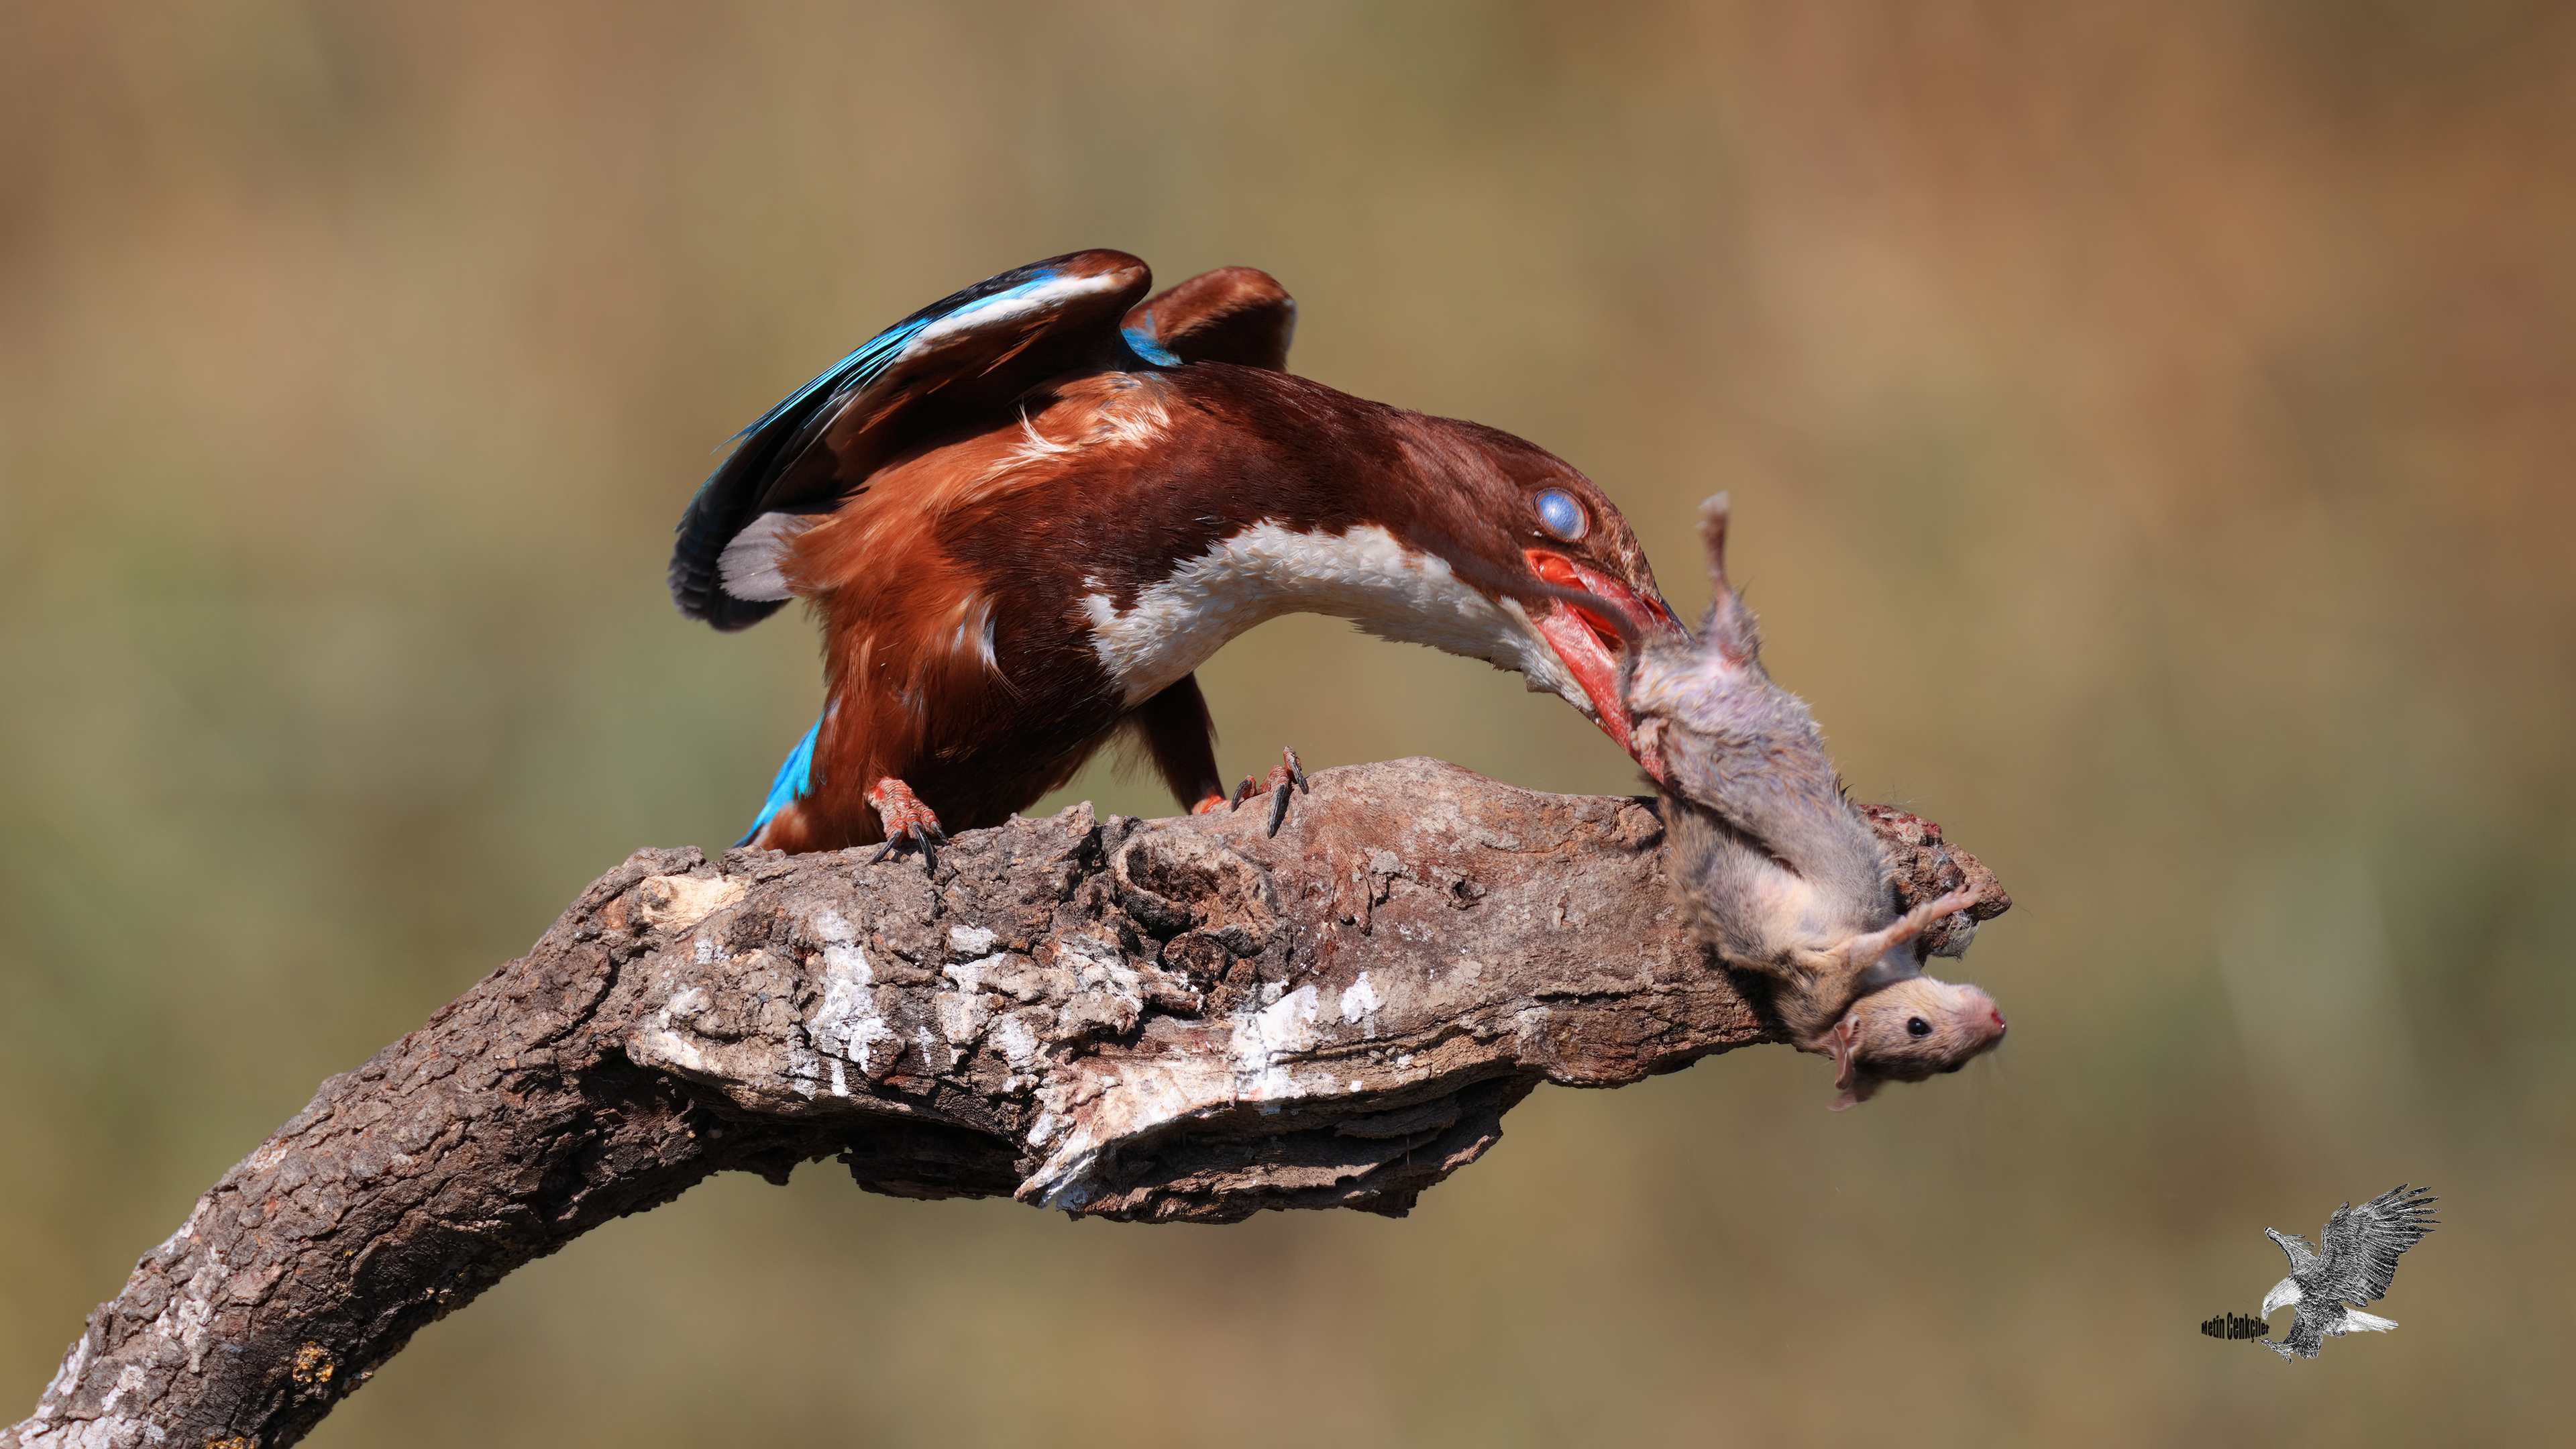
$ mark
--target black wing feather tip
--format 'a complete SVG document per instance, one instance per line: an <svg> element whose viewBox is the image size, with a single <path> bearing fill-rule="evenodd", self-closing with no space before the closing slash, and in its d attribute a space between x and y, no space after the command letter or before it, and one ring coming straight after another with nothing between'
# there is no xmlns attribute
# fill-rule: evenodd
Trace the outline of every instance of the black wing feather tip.
<svg viewBox="0 0 2576 1449"><path fill-rule="evenodd" d="M814 505L810 511L827 511L848 493L845 479L837 496L769 497L844 406L893 363L913 336L935 321L1000 293L1076 269L1095 275L1133 269L1137 296L1150 286L1150 273L1139 259L1120 251L1093 249L1060 255L1005 271L925 306L885 329L797 389L731 440L731 449L693 495L680 520L669 575L671 593L682 614L728 632L748 628L775 613L786 601L746 601L725 594L721 586L717 561L735 536L762 513L790 504Z"/></svg>

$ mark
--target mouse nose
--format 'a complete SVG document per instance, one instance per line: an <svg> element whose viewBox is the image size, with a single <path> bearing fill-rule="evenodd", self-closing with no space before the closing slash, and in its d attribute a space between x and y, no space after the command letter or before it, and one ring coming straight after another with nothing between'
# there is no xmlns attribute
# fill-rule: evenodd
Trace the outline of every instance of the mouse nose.
<svg viewBox="0 0 2576 1449"><path fill-rule="evenodd" d="M1998 1010L1990 1010L1990 1017L1997 1028L1999 1032L2007 1029L2007 1024L2005 1019Z"/></svg>

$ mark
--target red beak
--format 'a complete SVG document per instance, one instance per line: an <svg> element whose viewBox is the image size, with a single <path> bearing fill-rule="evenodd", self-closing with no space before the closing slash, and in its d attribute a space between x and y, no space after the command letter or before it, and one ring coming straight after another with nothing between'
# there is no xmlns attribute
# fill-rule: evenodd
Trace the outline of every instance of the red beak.
<svg viewBox="0 0 2576 1449"><path fill-rule="evenodd" d="M1533 622L1590 700L1600 727L1653 777L1662 780L1658 762L1638 757L1632 742L1632 719L1620 697L1618 658L1626 646L1619 627L1592 607L1560 599ZM1524 551L1531 568L1548 584L1589 594L1620 616L1634 637L1645 638L1660 634L1687 639L1687 632L1660 597L1644 597L1621 582L1557 553L1536 549Z"/></svg>

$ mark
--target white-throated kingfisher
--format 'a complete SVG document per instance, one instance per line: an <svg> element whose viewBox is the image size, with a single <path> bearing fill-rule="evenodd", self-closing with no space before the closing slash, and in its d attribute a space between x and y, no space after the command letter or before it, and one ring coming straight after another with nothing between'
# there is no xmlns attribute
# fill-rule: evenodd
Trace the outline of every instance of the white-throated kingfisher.
<svg viewBox="0 0 2576 1449"><path fill-rule="evenodd" d="M996 824L1065 782L1112 735L1131 728L1183 806L1223 805L1210 716L1191 672L1223 644L1262 621L1294 611L1339 615L1378 635L1490 661L1567 700L1631 749L1618 680L1623 637L1682 632L1627 524L1589 479L1542 449L1498 430L1354 398L1284 371L1296 304L1268 275L1245 267L1204 273L1149 299L1150 271L1132 255L1093 249L1021 267L941 300L878 335L753 424L693 498L681 522L669 582L681 611L725 630L744 628L800 597L820 616L827 687L823 714L787 760L744 844L790 852L831 849ZM1272 771L1274 830L1286 772Z"/></svg>

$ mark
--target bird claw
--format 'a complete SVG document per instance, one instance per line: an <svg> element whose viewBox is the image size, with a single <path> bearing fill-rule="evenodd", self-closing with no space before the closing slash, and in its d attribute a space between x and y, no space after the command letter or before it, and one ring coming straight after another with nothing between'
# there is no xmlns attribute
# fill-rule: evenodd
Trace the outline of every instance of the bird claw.
<svg viewBox="0 0 2576 1449"><path fill-rule="evenodd" d="M1238 808L1247 800L1263 793L1270 796L1266 834L1276 836L1288 813L1291 790L1302 793L1312 793L1300 758L1292 748L1283 748L1283 764L1272 767L1265 781L1257 782L1248 774L1235 791L1230 808Z"/></svg>
<svg viewBox="0 0 2576 1449"><path fill-rule="evenodd" d="M869 859L871 864L886 860L907 842L920 848L926 864L934 863L932 843L946 844L947 837L935 813L900 779L882 778L866 797L870 806L877 811L885 832L885 841Z"/></svg>

